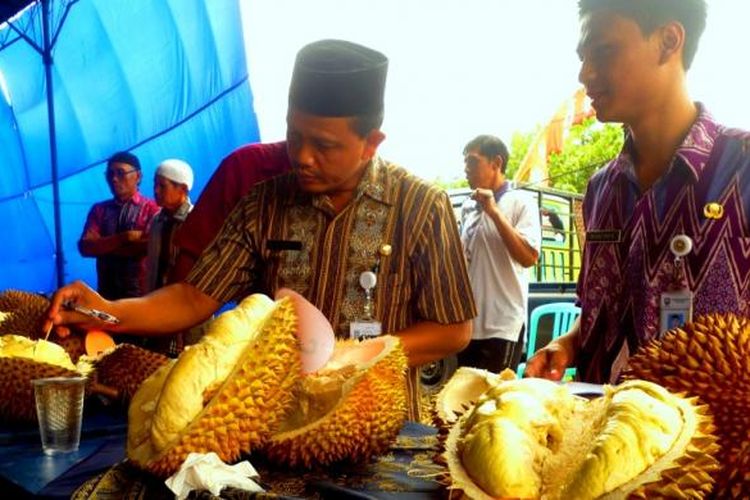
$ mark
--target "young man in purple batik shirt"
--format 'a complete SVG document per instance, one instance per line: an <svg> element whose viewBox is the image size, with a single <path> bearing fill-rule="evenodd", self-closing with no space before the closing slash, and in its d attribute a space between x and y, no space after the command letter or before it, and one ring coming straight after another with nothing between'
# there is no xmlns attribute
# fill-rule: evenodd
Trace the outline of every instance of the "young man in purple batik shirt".
<svg viewBox="0 0 750 500"><path fill-rule="evenodd" d="M727 129L715 122L702 105L689 99L685 80L707 18L705 0L579 0L581 32L578 51L582 63L579 75L600 121L624 123L627 137L620 155L591 178L584 200L586 242L578 290L583 313L571 331L538 352L528 363L525 374L559 380L566 366L577 366L579 379L597 383L615 382L635 349L659 335L671 318L716 312L750 313L750 254L745 250L750 237L750 133ZM677 311L671 309L675 303L673 294L690 298Z"/></svg>

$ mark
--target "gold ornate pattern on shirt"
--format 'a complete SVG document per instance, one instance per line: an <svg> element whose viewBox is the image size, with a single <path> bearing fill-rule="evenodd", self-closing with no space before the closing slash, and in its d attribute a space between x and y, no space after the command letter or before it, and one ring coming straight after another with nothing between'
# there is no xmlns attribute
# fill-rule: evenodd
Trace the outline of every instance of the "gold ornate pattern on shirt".
<svg viewBox="0 0 750 500"><path fill-rule="evenodd" d="M367 271L374 271L379 263L379 257L378 250L387 239L384 233L387 218L390 211L390 207L367 197L358 206L354 224L349 240L349 251L347 271L345 276L346 284L338 321L339 330L347 329L350 323L363 317L366 299L365 293L359 283L360 273ZM378 286L384 286L381 282Z"/></svg>
<svg viewBox="0 0 750 500"><path fill-rule="evenodd" d="M277 283L275 288L285 287L293 289L305 296L309 296L312 271L311 264L313 248L315 244L319 215L303 206L291 206L287 213L288 234L287 239L296 242L300 242L302 247L300 250L287 250L280 253L282 262L279 266Z"/></svg>

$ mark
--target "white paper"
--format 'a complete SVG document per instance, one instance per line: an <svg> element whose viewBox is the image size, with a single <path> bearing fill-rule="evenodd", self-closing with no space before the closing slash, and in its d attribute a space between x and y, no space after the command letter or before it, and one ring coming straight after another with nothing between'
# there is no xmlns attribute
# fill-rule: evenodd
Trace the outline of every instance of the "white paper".
<svg viewBox="0 0 750 500"><path fill-rule="evenodd" d="M165 481L166 486L172 491L179 500L185 499L192 490L207 490L217 497L224 487L232 487L253 492L261 492L265 491L252 479L259 479L258 473L248 461L243 461L231 466L223 463L216 453L190 453L176 473Z"/></svg>

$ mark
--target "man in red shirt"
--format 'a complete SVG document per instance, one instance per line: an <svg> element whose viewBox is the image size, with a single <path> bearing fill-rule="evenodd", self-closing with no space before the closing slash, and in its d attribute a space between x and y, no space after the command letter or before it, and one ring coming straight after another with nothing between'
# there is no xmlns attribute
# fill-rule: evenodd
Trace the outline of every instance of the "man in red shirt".
<svg viewBox="0 0 750 500"><path fill-rule="evenodd" d="M96 257L98 292L104 297L111 300L140 296L145 293L144 282L146 269L147 237L149 225L160 208L156 203L139 192L139 187L142 177L139 159L133 154L125 151L116 153L108 160L105 176L114 199L96 203L90 210L78 245L80 253L86 257Z"/></svg>
<svg viewBox="0 0 750 500"><path fill-rule="evenodd" d="M285 141L266 144L253 144L240 147L224 159L204 189L194 208L175 234L173 242L178 252L174 267L170 270L169 283L180 282L185 278L202 252L215 237L227 217L240 199L256 184L290 170L290 164Z"/></svg>

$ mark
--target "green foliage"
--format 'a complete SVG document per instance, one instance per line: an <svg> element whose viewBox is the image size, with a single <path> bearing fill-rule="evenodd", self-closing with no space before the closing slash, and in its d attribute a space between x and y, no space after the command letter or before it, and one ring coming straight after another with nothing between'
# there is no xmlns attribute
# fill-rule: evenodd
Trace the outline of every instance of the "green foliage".
<svg viewBox="0 0 750 500"><path fill-rule="evenodd" d="M624 137L622 127L614 124L601 124L592 117L579 124L572 126L566 138L561 152L552 154L548 159L548 173L551 186L559 190L580 193L584 192L589 178L597 170L617 155L622 147Z"/></svg>
<svg viewBox="0 0 750 500"><path fill-rule="evenodd" d="M444 180L439 176L432 182L439 187L447 191L452 189L469 188L468 182L465 177L457 178L448 180Z"/></svg>

